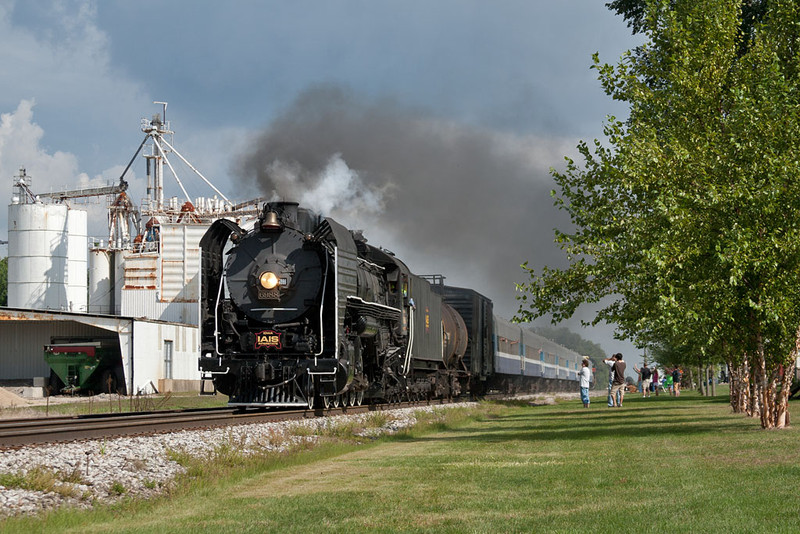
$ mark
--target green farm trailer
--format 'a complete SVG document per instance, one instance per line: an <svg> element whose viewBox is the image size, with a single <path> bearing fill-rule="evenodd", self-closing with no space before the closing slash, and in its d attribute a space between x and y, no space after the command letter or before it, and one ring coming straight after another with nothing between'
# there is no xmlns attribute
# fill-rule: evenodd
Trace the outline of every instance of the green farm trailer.
<svg viewBox="0 0 800 534"><path fill-rule="evenodd" d="M66 393L126 393L121 354L118 339L101 340L72 340L65 342L51 340L51 344L44 347L44 359L51 369L50 378L51 394Z"/></svg>

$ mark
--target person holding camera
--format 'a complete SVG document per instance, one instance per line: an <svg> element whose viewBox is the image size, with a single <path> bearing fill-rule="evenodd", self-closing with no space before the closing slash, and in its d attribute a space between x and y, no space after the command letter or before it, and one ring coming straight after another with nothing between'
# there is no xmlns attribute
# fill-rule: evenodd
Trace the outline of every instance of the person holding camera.
<svg viewBox="0 0 800 534"><path fill-rule="evenodd" d="M615 367L617 360L617 356L622 354L613 354L610 358L606 358L602 361L610 366L609 372L608 395L608 407L613 407L621 404L621 395L620 390L617 390L616 394L612 394L612 390L615 382ZM624 374L622 380L624 385Z"/></svg>
<svg viewBox="0 0 800 534"><path fill-rule="evenodd" d="M634 369L640 376L641 381L642 393L643 398L650 396L650 388L652 373L648 367L645 361L642 368L640 369L634 364Z"/></svg>
<svg viewBox="0 0 800 534"><path fill-rule="evenodd" d="M625 379L625 374L626 364L623 360L623 356L621 353L617 353L612 357L616 360L612 367L614 374L613 384L611 390L611 396L615 407L621 407L624 399Z"/></svg>

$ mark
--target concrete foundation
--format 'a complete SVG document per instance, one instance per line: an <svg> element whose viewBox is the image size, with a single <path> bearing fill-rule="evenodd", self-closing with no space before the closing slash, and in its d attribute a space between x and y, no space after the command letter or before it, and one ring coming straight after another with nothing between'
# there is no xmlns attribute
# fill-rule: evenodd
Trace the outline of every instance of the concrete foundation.
<svg viewBox="0 0 800 534"><path fill-rule="evenodd" d="M44 387L24 387L22 391L22 397L28 399L37 399L44 398Z"/></svg>
<svg viewBox="0 0 800 534"><path fill-rule="evenodd" d="M201 388L201 380L177 379L159 379L157 385L159 393L174 392L172 393L185 392L200 392Z"/></svg>

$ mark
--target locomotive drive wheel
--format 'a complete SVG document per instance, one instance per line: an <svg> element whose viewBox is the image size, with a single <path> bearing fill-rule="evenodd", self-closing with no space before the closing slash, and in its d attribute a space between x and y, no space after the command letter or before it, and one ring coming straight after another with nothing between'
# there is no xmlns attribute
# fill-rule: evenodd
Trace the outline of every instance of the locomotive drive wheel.
<svg viewBox="0 0 800 534"><path fill-rule="evenodd" d="M309 378L306 390L307 404L309 409L313 409L315 402L315 389L313 383Z"/></svg>

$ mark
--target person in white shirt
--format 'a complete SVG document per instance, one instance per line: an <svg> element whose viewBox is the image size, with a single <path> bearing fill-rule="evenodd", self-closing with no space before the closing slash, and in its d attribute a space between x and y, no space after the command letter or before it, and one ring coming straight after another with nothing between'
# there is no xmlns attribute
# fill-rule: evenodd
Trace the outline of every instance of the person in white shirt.
<svg viewBox="0 0 800 534"><path fill-rule="evenodd" d="M580 372L580 393L583 404L585 408L588 408L590 403L589 394L589 390L591 379L591 371L589 367L589 360L585 357L582 361L582 366Z"/></svg>

